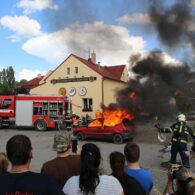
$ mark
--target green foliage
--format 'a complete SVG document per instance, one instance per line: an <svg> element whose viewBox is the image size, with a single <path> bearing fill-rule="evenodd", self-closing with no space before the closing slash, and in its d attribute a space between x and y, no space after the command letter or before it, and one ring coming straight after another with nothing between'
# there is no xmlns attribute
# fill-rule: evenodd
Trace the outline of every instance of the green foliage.
<svg viewBox="0 0 195 195"><path fill-rule="evenodd" d="M14 94L15 84L15 78L14 73L15 73L13 68L10 65L8 68L4 68L1 72L0 70L0 94L3 95L7 95Z"/></svg>
<svg viewBox="0 0 195 195"><path fill-rule="evenodd" d="M15 82L15 86L20 86L22 84L27 82L27 80L25 79L21 79L18 83L18 81Z"/></svg>

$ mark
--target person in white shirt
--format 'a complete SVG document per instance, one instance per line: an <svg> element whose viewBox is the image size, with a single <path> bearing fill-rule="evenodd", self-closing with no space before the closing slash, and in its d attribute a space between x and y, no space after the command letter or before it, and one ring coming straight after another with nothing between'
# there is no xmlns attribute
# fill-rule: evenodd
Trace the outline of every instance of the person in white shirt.
<svg viewBox="0 0 195 195"><path fill-rule="evenodd" d="M117 179L115 177L106 175L100 175L99 168L99 167L101 160L101 154L99 149L95 144L91 143L87 143L82 146L81 155L81 162L80 175L71 177L65 184L63 188L63 192L68 195L78 194L93 195L91 194L102 195L123 195L123 189L121 185Z"/></svg>

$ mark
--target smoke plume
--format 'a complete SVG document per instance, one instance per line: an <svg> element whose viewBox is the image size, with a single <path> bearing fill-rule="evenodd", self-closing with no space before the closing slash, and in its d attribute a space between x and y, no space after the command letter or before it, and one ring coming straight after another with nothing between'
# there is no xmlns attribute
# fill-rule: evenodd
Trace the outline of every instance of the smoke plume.
<svg viewBox="0 0 195 195"><path fill-rule="evenodd" d="M177 3L170 7L163 5L163 1L161 0L150 0L150 4L151 4L149 12L150 17L153 24L157 31L159 36L163 43L171 47L176 46L177 46L182 43L187 43L191 45L194 49L195 43L195 34L192 30L191 32L190 26L193 22L193 12L191 8L190 7L190 2L189 0L185 0L185 1L181 0L177 1Z"/></svg>
<svg viewBox="0 0 195 195"><path fill-rule="evenodd" d="M163 118L169 119L176 116L177 112L188 113L195 109L195 102L191 101L194 96L195 98L195 72L192 71L190 65L186 63L170 63L166 61L164 53L158 50L159 51L153 51L146 56L139 54L131 56L129 61L130 69L136 76L135 79L131 79L126 87L117 93L117 103L120 108L127 109L131 112L133 111L137 119L142 118L150 118L156 116ZM194 17L189 0L179 0L174 4L165 4L165 1L161 0L149 0L150 4L149 13L151 21L157 32L159 38L167 48L176 50L178 47L190 45L193 51L195 43L195 34L191 27ZM130 95L135 92L135 97Z"/></svg>
<svg viewBox="0 0 195 195"><path fill-rule="evenodd" d="M155 116L159 116L162 118L167 118L174 117L177 112L186 112L193 106L191 100L195 93L195 73L191 71L187 64L174 64L165 63L164 54L160 51L152 51L147 57L143 58L139 54L137 55L131 56L129 64L133 66L132 71L136 74L136 78L130 81L126 87L117 93L117 102L120 108L127 109L135 114L136 118L144 117L145 118L151 118ZM131 95L134 91L136 95L132 97Z"/></svg>

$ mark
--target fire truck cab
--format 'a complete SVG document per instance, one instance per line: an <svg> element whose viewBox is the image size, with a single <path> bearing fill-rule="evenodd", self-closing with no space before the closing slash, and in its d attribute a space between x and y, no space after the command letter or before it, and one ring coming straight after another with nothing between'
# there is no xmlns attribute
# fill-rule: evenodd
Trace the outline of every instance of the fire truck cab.
<svg viewBox="0 0 195 195"><path fill-rule="evenodd" d="M0 96L0 126L1 128L5 126L9 127L11 125L23 127L32 127L36 129L36 130L43 131L47 129L48 128L54 128L59 122L63 123L65 113L67 112L68 106L68 100L63 96L58 96L52 95L48 96L38 95L18 95L14 96Z"/></svg>

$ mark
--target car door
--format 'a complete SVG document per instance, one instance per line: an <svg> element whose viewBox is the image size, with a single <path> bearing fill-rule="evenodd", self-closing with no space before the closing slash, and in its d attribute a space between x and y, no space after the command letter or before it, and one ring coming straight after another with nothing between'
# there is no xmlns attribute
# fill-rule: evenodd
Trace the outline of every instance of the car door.
<svg viewBox="0 0 195 195"><path fill-rule="evenodd" d="M87 127L84 133L85 135L85 137L92 138L99 138L100 134L99 135L99 130L97 130L101 127Z"/></svg>

